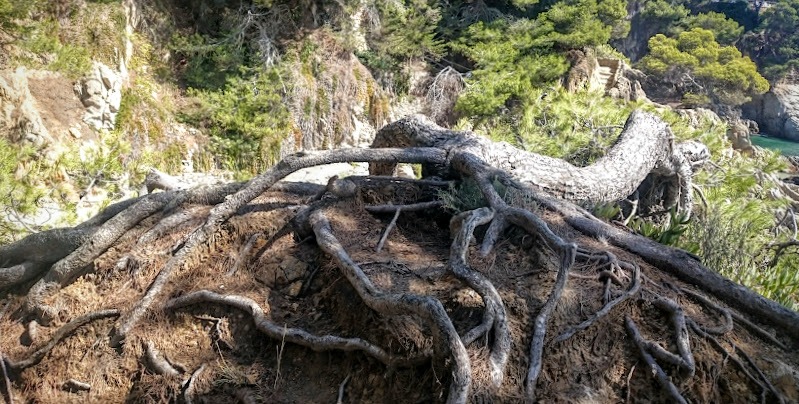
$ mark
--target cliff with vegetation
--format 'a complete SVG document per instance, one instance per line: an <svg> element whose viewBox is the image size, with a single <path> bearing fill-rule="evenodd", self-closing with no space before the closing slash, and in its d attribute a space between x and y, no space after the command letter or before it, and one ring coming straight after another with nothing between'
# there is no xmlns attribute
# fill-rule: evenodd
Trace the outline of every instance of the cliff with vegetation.
<svg viewBox="0 0 799 404"><path fill-rule="evenodd" d="M790 137L796 114L793 95L799 2L730 3L598 0L437 2L424 0L370 1L0 0L0 290L8 302L0 313L0 351L5 399L134 401L217 400L231 395L245 402L331 401L334 393L356 401L492 401L547 400L615 402L646 396L649 401L798 400L799 360L793 354L799 322L798 187L781 179L796 169L779 154L752 146L748 135L761 130Z"/></svg>

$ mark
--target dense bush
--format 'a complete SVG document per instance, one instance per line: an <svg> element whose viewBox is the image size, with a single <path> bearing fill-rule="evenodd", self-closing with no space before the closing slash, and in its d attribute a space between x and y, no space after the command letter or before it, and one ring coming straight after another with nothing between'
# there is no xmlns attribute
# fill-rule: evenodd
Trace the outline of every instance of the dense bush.
<svg viewBox="0 0 799 404"><path fill-rule="evenodd" d="M645 71L654 75L664 82L675 85L683 94L696 94L707 95L714 102L732 105L739 105L749 100L750 95L765 93L769 87L768 81L757 72L757 67L748 57L744 57L734 46L720 46L715 40L713 32L700 28L694 28L689 31L680 33L676 38L669 38L662 34L652 37L649 42L650 53L640 61L640 65Z"/></svg>
<svg viewBox="0 0 799 404"><path fill-rule="evenodd" d="M276 163L279 158L280 145L290 132L290 118L282 97L282 90L278 69L248 73L243 70L241 75L229 76L223 89L218 91L189 89L189 95L196 97L197 103L187 116L192 122L206 128L211 136L212 153L217 157L221 168L254 175Z"/></svg>

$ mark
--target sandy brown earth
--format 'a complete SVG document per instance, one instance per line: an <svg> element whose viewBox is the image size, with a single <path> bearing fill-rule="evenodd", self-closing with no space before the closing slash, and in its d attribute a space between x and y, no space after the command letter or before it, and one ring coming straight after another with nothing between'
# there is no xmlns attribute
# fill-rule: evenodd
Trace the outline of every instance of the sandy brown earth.
<svg viewBox="0 0 799 404"><path fill-rule="evenodd" d="M361 352L318 352L260 334L248 313L231 307L203 304L166 312L154 310L127 339L123 349L110 349L107 338L114 319L91 322L58 344L39 364L12 376L15 402L184 402L184 381L193 380L192 402L335 403L344 380L343 403L411 403L444 402L450 385L449 362L436 359L411 368L390 368ZM301 328L313 334L362 338L400 356L424 352L434 345L431 333L414 315L383 317L367 307L337 268L309 237L297 241L291 232L280 232L303 200L298 195L270 192L252 202L218 232L212 249L184 265L172 279L164 296L171 299L200 289L249 297L259 304L269 320L286 327ZM618 249L579 234L551 213L540 212L557 234L590 250L607 251L641 266L645 279L641 291L590 327L564 342L552 343L553 338L602 308L603 285L595 279L596 264L579 260L550 321L543 355L544 365L537 383L537 400L549 403L662 403L671 402L642 361L624 326L625 314L635 321L644 337L674 352L676 339L667 314L652 305L656 293L674 300L684 307L687 315L703 326L718 326L724 320L712 309L675 289L687 286ZM370 198L341 202L325 209L337 238L374 284L384 290L432 295L440 299L460 334L480 323L483 306L481 297L448 272L450 214L443 211L402 214L381 253L374 251L392 215L373 215L362 209ZM184 236L205 220L209 207L186 208L196 217L144 246L136 241L160 219L156 216L146 220L95 261L95 270L65 287L49 303L59 309L62 317L51 327L40 327L30 343L24 320L14 315L22 308L23 296L7 295L0 320L0 350L12 360L20 360L46 343L59 325L82 314L102 308L129 309L138 300ZM493 282L503 299L509 319L512 347L503 385L494 389L489 380L485 338L467 347L472 366L471 402L522 402L534 318L549 295L556 276L556 258L534 238L512 228L487 258L481 258L473 245L468 262ZM693 378L680 375L676 368L664 367L682 394L692 402L738 403L761 402L761 389L709 341L692 333L690 338L697 369ZM742 359L732 343L745 350L789 403L799 401L799 356L796 351L777 348L736 323L733 331L718 337L724 350ZM148 341L183 373L172 376L155 375L144 363L144 346ZM228 276L243 247L254 233L262 233L232 276ZM92 385L89 391L71 391L63 386L69 378ZM791 347L798 340L781 337ZM774 396L766 395L763 402L773 402Z"/></svg>

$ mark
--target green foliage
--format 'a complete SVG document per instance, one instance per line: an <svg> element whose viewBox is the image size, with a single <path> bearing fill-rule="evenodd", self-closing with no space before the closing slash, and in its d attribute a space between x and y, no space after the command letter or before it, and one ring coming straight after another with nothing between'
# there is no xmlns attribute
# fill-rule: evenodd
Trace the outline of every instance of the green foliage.
<svg viewBox="0 0 799 404"><path fill-rule="evenodd" d="M731 46L720 46L715 40L713 32L700 28L693 28L692 30L680 33L676 39L659 34L649 40L650 53L641 60L640 65L646 72L656 75L664 81L675 85L684 93L703 94L718 102L735 105L748 101L750 95L763 93L769 89L768 81L759 74L755 64L747 57L743 57L740 51Z"/></svg>
<svg viewBox="0 0 799 404"><path fill-rule="evenodd" d="M0 207L0 244L5 244L17 239L28 230L17 218L22 215L35 213L38 208L38 202L45 194L45 189L39 182L41 164L37 158L35 150L30 147L19 147L8 142L4 137L0 137Z"/></svg>
<svg viewBox="0 0 799 404"><path fill-rule="evenodd" d="M795 29L799 26L799 0L779 0L771 7L763 11L761 21L757 34L751 37L747 47L751 53L757 56L758 63L763 67L767 76L775 78L783 75L791 70L799 69L799 30Z"/></svg>
<svg viewBox="0 0 799 404"><path fill-rule="evenodd" d="M227 83L228 77L238 75L240 66L247 66L251 65L249 50L245 47L239 47L223 43L218 39L194 33L186 36L174 34L169 45L170 50L185 64L181 76L187 87L216 90L223 88Z"/></svg>
<svg viewBox="0 0 799 404"><path fill-rule="evenodd" d="M604 96L597 92L583 91L576 93L570 93L561 87L544 91L538 90L531 93L530 100L523 106L523 114L519 122L517 132L519 136L515 139L502 139L518 145L526 150L554 157L562 158L576 165L587 165L603 155L618 136L624 123L632 110L631 106Z"/></svg>
<svg viewBox="0 0 799 404"><path fill-rule="evenodd" d="M681 237L689 228L691 221L686 215L677 214L675 209L671 209L669 218L664 224L657 224L639 217L634 218L630 223L630 228L642 235L657 241L662 244L667 245L674 246L680 241Z"/></svg>
<svg viewBox="0 0 799 404"><path fill-rule="evenodd" d="M189 89L189 94L196 98L196 105L184 118L193 124L205 126L211 136L211 147L222 168L250 174L255 174L277 162L281 142L290 132L291 124L288 110L283 102L281 85L278 70L274 69L249 74L242 69L241 75L228 77L225 87L219 91Z"/></svg>
<svg viewBox="0 0 799 404"><path fill-rule="evenodd" d="M568 63L560 51L587 46L605 45L610 38L613 26L621 22L626 13L626 3L615 0L566 0L554 4L534 18L500 19L489 22L479 22L470 26L459 40L450 44L451 48L467 57L476 65L466 91L459 99L455 109L462 115L484 121L494 119L498 112L512 110L531 101L536 90L551 85L568 70Z"/></svg>
<svg viewBox="0 0 799 404"><path fill-rule="evenodd" d="M717 42L723 45L729 45L736 41L742 34L744 30L736 21L728 18L723 14L714 12L709 12L685 17L679 24L686 29L690 30L694 28L700 28L708 30L714 33Z"/></svg>
<svg viewBox="0 0 799 404"><path fill-rule="evenodd" d="M77 77L88 71L91 66L91 56L89 50L85 48L63 43L61 41L57 35L58 31L58 23L54 20L48 20L41 23L31 32L31 36L23 42L24 47L36 54L44 55L44 66L51 70L64 72L73 77Z"/></svg>
<svg viewBox="0 0 799 404"><path fill-rule="evenodd" d="M641 12L642 17L649 24L659 27L667 27L674 23L687 17L690 11L683 6L683 5L665 0L654 0L646 2L642 11Z"/></svg>
<svg viewBox="0 0 799 404"><path fill-rule="evenodd" d="M40 5L40 1L36 0L0 0L0 28L14 32L20 29L19 20L26 18L32 9L33 11L36 6Z"/></svg>
<svg viewBox="0 0 799 404"><path fill-rule="evenodd" d="M435 1L425 0L405 0L401 2L380 2L378 8L381 20L381 32L373 32L370 42L380 55L385 55L402 60L430 56L437 58L442 55L443 46L440 40L436 39L435 28L441 17L440 10Z"/></svg>

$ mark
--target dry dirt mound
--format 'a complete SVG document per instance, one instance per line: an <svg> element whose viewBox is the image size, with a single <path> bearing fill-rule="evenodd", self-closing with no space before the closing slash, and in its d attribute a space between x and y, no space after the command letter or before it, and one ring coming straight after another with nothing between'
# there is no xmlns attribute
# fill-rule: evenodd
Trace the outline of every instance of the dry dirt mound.
<svg viewBox="0 0 799 404"><path fill-rule="evenodd" d="M446 398L452 378L449 358L423 359L434 346L434 331L415 314L384 316L367 307L334 261L309 237L298 239L289 222L307 201L307 196L271 191L247 204L213 236L213 247L183 263L166 286L157 307L203 289L221 299L174 304L167 310L154 310L126 338L124 349L112 349L107 341L115 313L82 326L39 356L42 361L17 373L9 371L17 402L262 402L267 403L346 402L441 402ZM789 402L796 402L799 360L795 350L783 350L735 321L733 330L712 330L734 322L718 312L719 307L689 293L692 289L628 253L578 233L553 213L538 211L557 235L582 246L562 295L551 314L544 343L542 369L535 388L539 402L609 403L624 402L672 402L673 398L654 378L625 324L625 315L634 322L643 338L671 354L674 365L655 354L681 395L694 402L775 402L774 389ZM338 240L374 286L386 292L428 295L438 298L461 336L481 324L485 309L483 298L450 271L450 214L438 208L400 214L380 253L375 251L394 214L371 214L363 207L386 200L379 194L400 192L385 187L358 194L357 198L328 204L324 211ZM16 313L24 312L24 297L8 296L0 323L0 349L12 362L34 357L67 321L96 310L112 308L125 312L136 304L161 269L190 232L207 219L209 206L183 206L184 220L170 228L158 227L161 213L144 220L95 261L92 273L82 276L45 302L59 311L51 327L29 327ZM466 347L472 370L470 398L473 402L523 402L534 322L553 289L560 261L539 239L516 228L508 230L487 257L481 257L475 244L468 249L467 263L492 282L504 302L510 338L509 358L501 387L491 385L490 346L495 338L480 337ZM681 369L675 316L661 306L664 298L679 304L700 329L687 335L695 364L693 373ZM590 326L560 343L554 339L603 308L605 294L616 300L633 286L635 265L641 268L640 289ZM291 342L298 329L314 335L348 338L350 345L320 352ZM424 356L416 363L385 364L351 344L359 339L381 348L394 358ZM602 276L606 251L632 266ZM69 379L92 385L87 392ZM251 300L222 300L234 294ZM480 241L485 230L479 227L476 234Z"/></svg>

